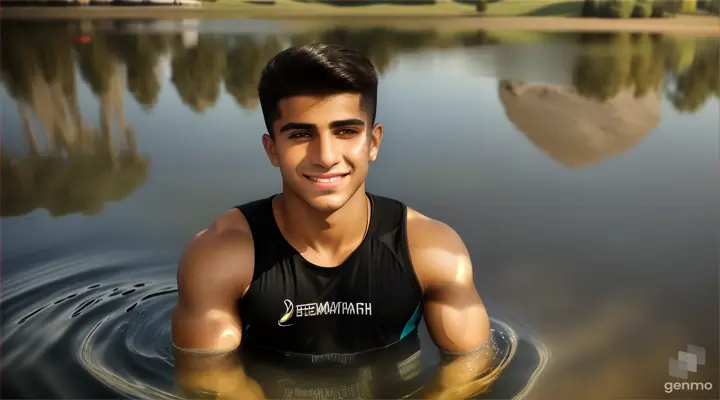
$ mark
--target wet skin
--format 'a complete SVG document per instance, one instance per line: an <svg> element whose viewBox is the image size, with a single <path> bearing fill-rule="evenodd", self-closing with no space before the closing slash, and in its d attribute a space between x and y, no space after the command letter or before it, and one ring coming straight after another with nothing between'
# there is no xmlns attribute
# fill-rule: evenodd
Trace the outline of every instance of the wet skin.
<svg viewBox="0 0 720 400"><path fill-rule="evenodd" d="M383 135L382 124L372 124L362 107L360 95L349 93L326 97L299 96L283 99L279 104L279 116L273 125L273 134L264 134L262 143L271 164L281 171L283 192L273 200L273 209L278 226L289 243L307 260L317 265L330 268L340 265L360 244L367 228L370 209L364 188L370 162L376 161ZM412 263L423 290L425 323L435 344L445 352L471 352L450 360L441 366L426 397L435 398L471 395L486 388L493 380L480 384L478 379L491 363L493 354L485 351L477 352L490 336L490 324L486 310L475 287L470 256L460 236L449 226L408 207L407 221L408 241ZM247 222L241 212L233 210L221 216L207 229L196 234L187 246L178 269L178 301L173 317L173 342L179 348L232 352L241 345L242 328L236 301L246 293L252 279L254 261L252 236ZM263 397L251 378L227 366L206 369L194 375L206 378L192 378L191 362L185 362L184 367L177 370L187 390L212 387L213 382L235 381L233 388L221 387L225 394L240 393L247 396ZM191 358L192 352L183 352L184 360ZM221 378L228 374L242 379Z"/></svg>

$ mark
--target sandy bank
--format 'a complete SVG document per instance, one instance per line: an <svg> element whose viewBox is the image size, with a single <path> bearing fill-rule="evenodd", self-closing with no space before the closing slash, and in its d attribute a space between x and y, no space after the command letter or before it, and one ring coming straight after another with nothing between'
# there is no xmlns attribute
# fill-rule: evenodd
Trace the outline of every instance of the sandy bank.
<svg viewBox="0 0 720 400"><path fill-rule="evenodd" d="M388 15L378 11L357 9L337 11L331 14L309 15L292 10L273 9L265 11L255 8L234 7L230 8L209 7L199 8L188 8L171 6L117 7L107 6L85 7L15 7L5 8L1 18L5 20L14 19L36 20L45 19L225 19L242 18L287 20L293 24L311 24L315 26L322 24L363 27L375 25L390 26L399 28L428 27L446 28L451 25L453 29L464 30L470 29L543 31L554 32L571 32L628 31L720 37L720 17L710 16L679 16L675 18L659 19L608 19L590 18L513 16L509 17L485 17L455 12L429 15Z"/></svg>

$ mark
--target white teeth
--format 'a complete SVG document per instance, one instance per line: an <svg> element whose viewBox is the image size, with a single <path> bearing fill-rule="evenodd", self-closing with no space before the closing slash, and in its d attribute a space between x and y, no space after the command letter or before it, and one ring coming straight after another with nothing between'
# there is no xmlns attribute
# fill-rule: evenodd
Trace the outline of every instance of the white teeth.
<svg viewBox="0 0 720 400"><path fill-rule="evenodd" d="M316 182L327 183L331 183L339 180L343 176L335 176L337 177L329 178L325 178L309 177L309 179Z"/></svg>

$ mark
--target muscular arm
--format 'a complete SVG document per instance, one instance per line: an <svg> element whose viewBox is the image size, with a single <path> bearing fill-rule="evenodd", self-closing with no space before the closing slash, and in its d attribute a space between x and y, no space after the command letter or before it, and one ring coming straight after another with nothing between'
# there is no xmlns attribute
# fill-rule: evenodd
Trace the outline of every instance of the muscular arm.
<svg viewBox="0 0 720 400"><path fill-rule="evenodd" d="M178 347L192 349L232 351L239 346L242 332L241 322L236 307L237 300L242 296L246 279L243 273L248 262L252 263L252 247L248 255L241 237L237 234L215 232L207 230L197 234L188 245L179 264L177 277L178 289L178 300L173 316L172 333L173 343ZM233 249L233 243L239 247Z"/></svg>
<svg viewBox="0 0 720 400"><path fill-rule="evenodd" d="M186 247L178 268L177 280L178 286L178 300L172 319L172 336L178 382L182 390L191 397L196 397L204 391L237 398L255 398L244 393L253 385L245 375L241 366L236 360L233 353L241 345L242 327L236 304L247 288L252 278L253 258L252 236L235 225L232 230L217 224L211 228L196 235ZM225 219L239 217L231 215Z"/></svg>
<svg viewBox="0 0 720 400"><path fill-rule="evenodd" d="M483 391L478 379L490 366L495 355L494 348L490 339L490 324L487 312L475 287L472 266L468 252L461 238L451 227L413 212L408 212L408 238L413 264L423 287L425 297L424 310L426 324L432 339L446 357L437 374L435 393L438 397L445 397L437 393L452 393L451 398L471 390L470 396Z"/></svg>

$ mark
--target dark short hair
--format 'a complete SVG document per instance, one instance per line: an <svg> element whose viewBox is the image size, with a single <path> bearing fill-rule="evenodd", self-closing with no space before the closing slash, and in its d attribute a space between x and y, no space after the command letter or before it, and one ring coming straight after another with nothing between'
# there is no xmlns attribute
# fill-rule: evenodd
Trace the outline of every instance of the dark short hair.
<svg viewBox="0 0 720 400"><path fill-rule="evenodd" d="M266 126L270 135L273 135L272 124L279 117L278 102L284 98L302 95L325 96L343 93L356 93L361 95L361 106L366 112L371 125L374 124L376 111L378 76L372 61L355 50L337 45L316 43L297 47L292 47L282 51L272 58L262 71L258 87L258 95Z"/></svg>

